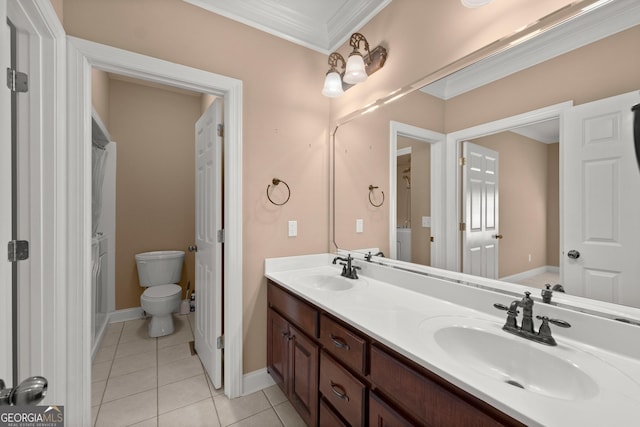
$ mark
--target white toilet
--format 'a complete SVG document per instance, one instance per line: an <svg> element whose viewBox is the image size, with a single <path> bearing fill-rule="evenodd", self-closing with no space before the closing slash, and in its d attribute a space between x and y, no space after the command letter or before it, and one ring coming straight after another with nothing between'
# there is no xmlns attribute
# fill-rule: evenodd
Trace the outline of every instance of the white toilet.
<svg viewBox="0 0 640 427"><path fill-rule="evenodd" d="M172 313L178 311L181 300L182 287L176 284L180 281L185 252L181 251L155 251L142 253L135 255L140 286L147 288L141 296L141 307L151 318L148 327L149 337L158 337L174 333L174 327Z"/></svg>

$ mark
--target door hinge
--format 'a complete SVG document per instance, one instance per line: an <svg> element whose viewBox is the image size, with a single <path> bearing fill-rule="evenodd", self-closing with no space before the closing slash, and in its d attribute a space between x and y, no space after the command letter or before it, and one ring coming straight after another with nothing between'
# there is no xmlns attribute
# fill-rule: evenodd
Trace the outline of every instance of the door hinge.
<svg viewBox="0 0 640 427"><path fill-rule="evenodd" d="M217 135L220 137L224 137L224 125L222 124L218 124L217 127Z"/></svg>
<svg viewBox="0 0 640 427"><path fill-rule="evenodd" d="M461 166L465 166L467 162L466 158L464 157L460 157L459 160L459 165Z"/></svg>
<svg viewBox="0 0 640 427"><path fill-rule="evenodd" d="M224 243L225 238L225 234L224 229L221 229L217 231L217 239L218 243Z"/></svg>
<svg viewBox="0 0 640 427"><path fill-rule="evenodd" d="M466 223L462 222L459 225L460 232L461 231L466 231Z"/></svg>
<svg viewBox="0 0 640 427"><path fill-rule="evenodd" d="M7 68L7 87L13 92L28 92L28 75L25 73L19 72L11 68Z"/></svg>
<svg viewBox="0 0 640 427"><path fill-rule="evenodd" d="M29 258L29 242L22 240L13 240L8 242L8 262L15 262L25 260Z"/></svg>
<svg viewBox="0 0 640 427"><path fill-rule="evenodd" d="M219 336L216 341L217 343L217 349L223 349L224 347L224 336Z"/></svg>

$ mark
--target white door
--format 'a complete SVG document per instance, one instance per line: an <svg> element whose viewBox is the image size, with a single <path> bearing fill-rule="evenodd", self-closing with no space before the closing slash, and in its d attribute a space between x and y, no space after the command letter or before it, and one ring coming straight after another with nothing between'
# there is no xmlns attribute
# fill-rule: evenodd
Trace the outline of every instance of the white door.
<svg viewBox="0 0 640 427"><path fill-rule="evenodd" d="M494 151L469 142L463 142L463 156L465 160L462 167L464 227L463 236L463 272L470 274L494 279L498 278L498 244L500 236L498 232L499 228L498 153Z"/></svg>
<svg viewBox="0 0 640 427"><path fill-rule="evenodd" d="M12 264L7 261L7 244L12 238L12 201L11 194L12 190L11 163L11 94L4 83L0 88L0 379L4 379L7 385L12 384L13 373L12 364L12 296L11 292L12 274ZM7 0L0 0L0 69L4 74L6 69L10 67L10 31L7 22Z"/></svg>
<svg viewBox="0 0 640 427"><path fill-rule="evenodd" d="M640 174L636 161L633 144L633 114L630 108L640 101L640 91L625 94L573 107L564 116L562 145L563 185L562 189L565 202L563 213L563 233L561 270L563 285L568 293L611 302L640 307L640 225Z"/></svg>
<svg viewBox="0 0 640 427"><path fill-rule="evenodd" d="M222 229L222 166L222 137L218 133L218 126L222 124L222 109L221 100L217 98L196 124L196 277L195 348L215 388L220 388L222 384L221 368L222 364L222 351L217 344L217 340L222 334L222 244L218 242L218 231Z"/></svg>

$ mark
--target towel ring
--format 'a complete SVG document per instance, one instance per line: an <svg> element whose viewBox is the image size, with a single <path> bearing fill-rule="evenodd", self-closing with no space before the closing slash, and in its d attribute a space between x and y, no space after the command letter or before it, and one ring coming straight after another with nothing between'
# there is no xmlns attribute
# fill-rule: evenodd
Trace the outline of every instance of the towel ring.
<svg viewBox="0 0 640 427"><path fill-rule="evenodd" d="M385 198L384 193L381 189L380 191L382 195L382 200L379 204L375 204L372 200L373 189L374 190L380 188L377 186L369 185L369 201L371 205L375 207L379 207L383 205Z"/></svg>
<svg viewBox="0 0 640 427"><path fill-rule="evenodd" d="M282 183L286 186L288 195L285 201L281 203L274 202L271 198L269 194L269 190L272 184L268 184L266 192L268 200L273 204L277 206L281 206L285 204L289 201L291 195L291 191L290 188L286 182L277 178L272 178L272 183L275 187L281 183Z"/></svg>

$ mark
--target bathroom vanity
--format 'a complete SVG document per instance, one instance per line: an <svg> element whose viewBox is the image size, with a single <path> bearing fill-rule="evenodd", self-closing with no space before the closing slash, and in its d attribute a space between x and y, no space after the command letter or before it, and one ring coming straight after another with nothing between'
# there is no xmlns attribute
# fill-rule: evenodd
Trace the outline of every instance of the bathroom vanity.
<svg viewBox="0 0 640 427"><path fill-rule="evenodd" d="M359 279L341 277L341 266L332 264L333 253L265 260L265 274L268 279L268 326L267 363L270 374L308 425L359 425L508 426L627 425L635 421L635 409L640 402L640 327L554 305L543 304L538 294L533 294L533 313L567 321L572 327L564 330L550 325L558 346L548 346L502 331L507 315L493 307L494 303L506 305L520 299L521 295L493 291L487 287L457 283L454 277L438 277L435 273L413 272L356 259ZM625 335L625 340L614 340L615 335ZM536 331L541 322L535 319Z"/></svg>

